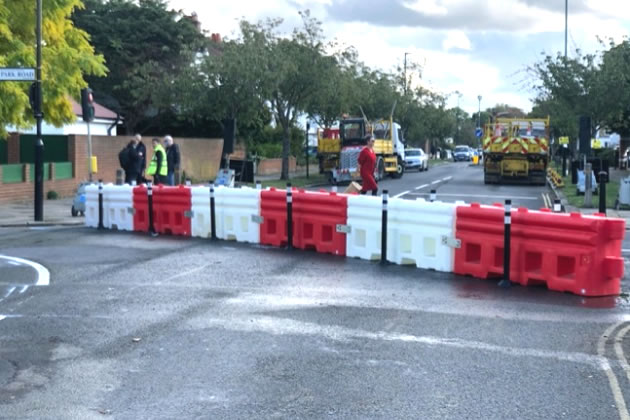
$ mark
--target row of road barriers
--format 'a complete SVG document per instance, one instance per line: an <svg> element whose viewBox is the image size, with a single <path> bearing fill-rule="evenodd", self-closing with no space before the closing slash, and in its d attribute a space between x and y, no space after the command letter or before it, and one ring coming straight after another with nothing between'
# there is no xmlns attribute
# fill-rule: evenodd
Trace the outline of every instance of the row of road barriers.
<svg viewBox="0 0 630 420"><path fill-rule="evenodd" d="M498 277L526 286L543 284L550 289L585 296L619 295L624 266L621 250L626 221L601 215L585 216L578 213L555 213L548 210L532 211L525 208L512 209L499 204L493 206L395 198L340 194L326 191L308 191L289 187L285 190L270 188L231 188L223 186L188 186L116 185L99 183L86 187L86 227L219 239L289 248L311 249L321 253L406 265L486 279Z"/></svg>

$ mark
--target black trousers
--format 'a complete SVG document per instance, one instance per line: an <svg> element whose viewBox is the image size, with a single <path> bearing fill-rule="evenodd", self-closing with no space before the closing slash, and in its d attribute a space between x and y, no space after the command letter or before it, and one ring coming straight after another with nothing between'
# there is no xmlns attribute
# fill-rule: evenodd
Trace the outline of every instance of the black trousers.
<svg viewBox="0 0 630 420"><path fill-rule="evenodd" d="M125 174L125 183L130 184L133 182L131 181L136 181L137 183L137 179L139 175L139 174L135 172L130 172L126 171Z"/></svg>
<svg viewBox="0 0 630 420"><path fill-rule="evenodd" d="M376 196L377 194L378 189L377 188L370 191L372 191L372 196ZM363 189L360 193L362 195L364 195L368 192L364 190Z"/></svg>

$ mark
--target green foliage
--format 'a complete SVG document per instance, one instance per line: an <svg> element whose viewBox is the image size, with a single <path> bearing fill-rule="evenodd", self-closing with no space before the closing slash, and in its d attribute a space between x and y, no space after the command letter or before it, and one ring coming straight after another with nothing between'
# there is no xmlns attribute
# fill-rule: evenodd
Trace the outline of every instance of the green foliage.
<svg viewBox="0 0 630 420"><path fill-rule="evenodd" d="M42 74L43 110L46 121L58 126L76 119L68 97L78 98L81 88L86 86L84 75L104 76L106 72L103 56L95 55L87 34L74 26L69 17L73 11L82 7L81 0L43 1L42 46ZM0 67L36 67L35 13L36 1L0 1ZM4 127L10 124L19 127L30 126L34 123L28 97L29 84L22 82L0 82L0 135L4 133Z"/></svg>
<svg viewBox="0 0 630 420"><path fill-rule="evenodd" d="M578 118L583 115L591 116L593 133L600 128L607 128L617 132L624 137L630 136L630 43L627 39L616 45L612 40L603 52L586 55L577 50L574 56L566 58L561 55L554 56L545 56L543 60L531 66L529 70L536 81L532 87L536 95L532 116L540 117L550 115L552 119L552 134L556 137L568 135L575 143L578 132Z"/></svg>
<svg viewBox="0 0 630 420"><path fill-rule="evenodd" d="M59 197L57 192L53 190L51 190L47 192L47 199L50 200L55 200Z"/></svg>
<svg viewBox="0 0 630 420"><path fill-rule="evenodd" d="M189 67L193 60L195 53L202 50L205 40L203 35L189 18L176 11L168 10L166 2L162 0L85 0L85 9L74 12L73 19L75 25L89 33L96 51L104 55L111 71L106 79L88 78L88 82L94 91L95 99L104 105L122 114L128 132L140 131L139 123L149 115L154 119L159 117L160 113L175 105L172 101L174 82L183 71Z"/></svg>

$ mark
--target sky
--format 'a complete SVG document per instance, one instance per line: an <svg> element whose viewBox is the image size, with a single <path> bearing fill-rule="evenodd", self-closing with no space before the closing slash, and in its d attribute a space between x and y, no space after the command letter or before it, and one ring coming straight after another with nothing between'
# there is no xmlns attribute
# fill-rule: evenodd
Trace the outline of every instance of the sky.
<svg viewBox="0 0 630 420"><path fill-rule="evenodd" d="M281 28L287 33L302 23L297 11L309 9L312 16L323 22L324 35L329 39L356 48L360 60L372 68L390 71L403 64L404 57L422 66L422 78L412 81L448 96L448 106L454 107L458 105L470 113L476 112L480 103L482 110L503 102L529 112L534 94L528 86L532 83L525 69L549 54L564 53L565 0L229 0L208 1L202 0L169 0L170 6L188 13L196 12L204 30L231 38L238 37L238 22L242 19L254 22L271 18L282 18L284 22ZM630 0L568 0L568 49L571 56L577 48L586 53L602 50L598 39L612 38L618 42L630 35Z"/></svg>

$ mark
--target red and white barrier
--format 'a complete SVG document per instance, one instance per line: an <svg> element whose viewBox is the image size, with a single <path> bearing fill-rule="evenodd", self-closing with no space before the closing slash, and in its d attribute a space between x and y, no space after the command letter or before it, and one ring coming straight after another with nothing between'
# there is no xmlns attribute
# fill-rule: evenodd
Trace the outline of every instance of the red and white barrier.
<svg viewBox="0 0 630 420"><path fill-rule="evenodd" d="M600 215L588 216L522 209L512 210L510 268L509 279L524 286L542 284L552 290L565 291L584 296L616 295L620 293L620 282L624 269L621 247L625 231L625 221ZM504 209L500 204L492 206L390 199L388 212L387 259L391 262L482 278L501 277L503 273ZM373 197L308 191L292 189L293 247L371 260L381 258L381 228L382 206L380 197ZM284 247L287 243L287 194L286 190L215 187L215 217L217 238ZM163 234L189 235L206 238L211 236L210 192L208 187L158 187L153 188L154 226L156 231ZM104 189L104 227L147 232L149 228L147 190L146 185L137 187L106 185ZM86 186L86 226L97 227L99 217L97 185Z"/></svg>

